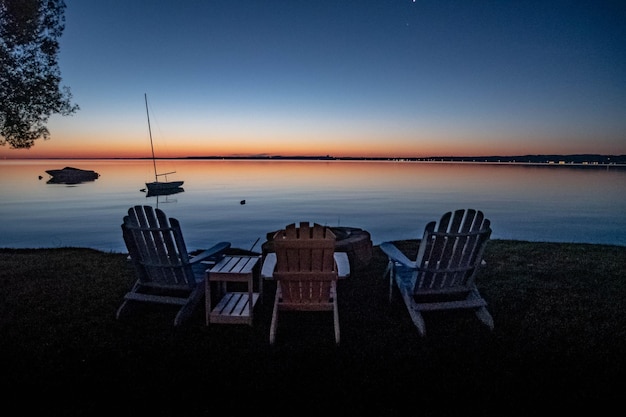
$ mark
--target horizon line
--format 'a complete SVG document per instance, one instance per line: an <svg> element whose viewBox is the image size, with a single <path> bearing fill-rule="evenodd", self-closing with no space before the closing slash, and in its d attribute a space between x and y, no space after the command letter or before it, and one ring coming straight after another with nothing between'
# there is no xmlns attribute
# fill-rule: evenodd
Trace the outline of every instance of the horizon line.
<svg viewBox="0 0 626 417"><path fill-rule="evenodd" d="M302 155L289 156L277 155L233 155L229 156L221 155L209 156L154 157L158 160L195 159L220 160L237 160L248 159L271 160L352 160L375 161L406 161L429 162L511 162L527 163L538 162L544 163L548 162L567 163L577 162L581 163L588 162L616 164L626 164L626 154L587 154L542 154L508 155L459 156L444 155L440 156L414 157L381 157L346 156L338 157L327 155L306 156ZM125 160L137 160L154 159L150 157L74 157L70 156L52 157L11 157L3 156L2 160L57 160L61 159L72 160L95 160L102 159ZM610 161L615 158L618 162Z"/></svg>

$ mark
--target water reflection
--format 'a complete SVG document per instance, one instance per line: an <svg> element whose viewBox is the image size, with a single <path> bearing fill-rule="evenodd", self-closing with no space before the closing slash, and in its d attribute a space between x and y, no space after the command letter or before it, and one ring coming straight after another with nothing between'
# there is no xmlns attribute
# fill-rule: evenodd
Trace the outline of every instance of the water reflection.
<svg viewBox="0 0 626 417"><path fill-rule="evenodd" d="M153 190L148 190L146 193L146 197L150 197L165 196L176 194L183 192L184 192L184 188L180 187L176 187L174 188L169 188Z"/></svg>
<svg viewBox="0 0 626 417"><path fill-rule="evenodd" d="M74 185L81 184L87 182L92 182L96 180L94 179L85 180L81 180L74 178L64 178L52 177L45 183L50 184L59 184Z"/></svg>
<svg viewBox="0 0 626 417"><path fill-rule="evenodd" d="M308 220L331 226L357 227L369 231L375 244L385 240L417 238L428 221L438 219L444 212L461 208L480 208L492 221L494 239L626 244L626 171L600 168L581 169L509 164L341 161L178 160L168 161L185 181L185 189L171 195L148 196L146 192L139 192L154 175L151 160L86 160L82 161L0 160L0 247L37 247L84 246L113 251L124 251L119 225L129 207L138 204L158 205L170 216L179 219L191 248L204 247L214 241L227 240L245 249L258 239L265 240L266 233L284 227L287 223ZM60 184L46 184L38 179L50 165L64 164L89 167L102 175L98 180L70 187Z"/></svg>

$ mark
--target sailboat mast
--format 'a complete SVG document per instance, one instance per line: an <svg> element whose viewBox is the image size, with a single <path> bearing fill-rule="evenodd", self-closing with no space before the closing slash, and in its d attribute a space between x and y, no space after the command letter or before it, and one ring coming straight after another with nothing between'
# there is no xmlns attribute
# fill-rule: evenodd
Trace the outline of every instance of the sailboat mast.
<svg viewBox="0 0 626 417"><path fill-rule="evenodd" d="M144 93L147 117L149 132L152 156L154 171L155 177L155 181L158 181L158 178L156 164L153 143L151 131L150 121L148 108L147 95L148 94Z"/></svg>

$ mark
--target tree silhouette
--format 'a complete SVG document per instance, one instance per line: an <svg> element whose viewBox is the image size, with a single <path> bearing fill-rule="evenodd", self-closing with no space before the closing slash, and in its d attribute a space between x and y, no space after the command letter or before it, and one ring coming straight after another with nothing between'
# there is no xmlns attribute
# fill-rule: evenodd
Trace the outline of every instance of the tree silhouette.
<svg viewBox="0 0 626 417"><path fill-rule="evenodd" d="M50 138L50 133L46 126L49 117L53 114L70 115L79 109L78 105L70 103L72 96L68 87L60 86L61 78L57 60L59 45L58 40L63 33L65 20L64 13L66 6L64 0L0 0L0 145L4 146L8 143L13 149L27 149L34 145L35 140L41 138L45 140Z"/></svg>

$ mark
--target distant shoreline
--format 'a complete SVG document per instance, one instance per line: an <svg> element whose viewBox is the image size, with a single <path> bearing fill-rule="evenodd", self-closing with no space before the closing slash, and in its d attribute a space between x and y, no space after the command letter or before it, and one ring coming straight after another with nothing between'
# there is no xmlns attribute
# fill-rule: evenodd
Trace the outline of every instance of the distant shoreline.
<svg viewBox="0 0 626 417"><path fill-rule="evenodd" d="M364 161L387 162L411 162L434 163L468 163L509 164L543 166L601 167L626 167L626 155L574 154L576 155L532 155L510 156L459 156L405 157L336 157L328 155L324 156L285 156L277 155L273 156L263 155L235 156L199 156L169 157L155 158L161 160L264 160L273 161L284 160L307 161ZM151 158L147 157L143 158L105 157L92 158L80 157L50 157L46 158L6 158L2 160L146 160Z"/></svg>

